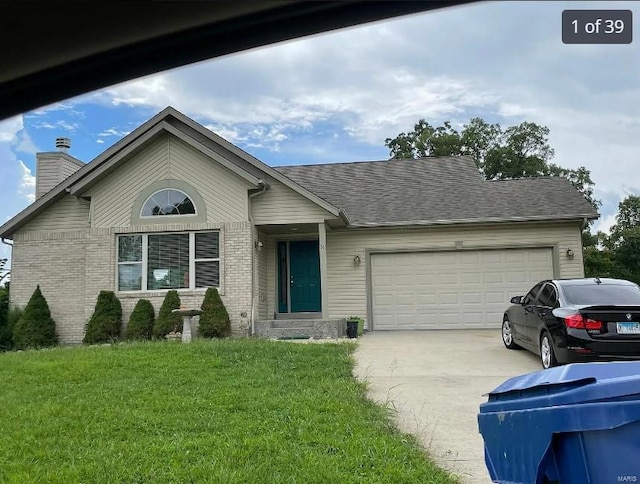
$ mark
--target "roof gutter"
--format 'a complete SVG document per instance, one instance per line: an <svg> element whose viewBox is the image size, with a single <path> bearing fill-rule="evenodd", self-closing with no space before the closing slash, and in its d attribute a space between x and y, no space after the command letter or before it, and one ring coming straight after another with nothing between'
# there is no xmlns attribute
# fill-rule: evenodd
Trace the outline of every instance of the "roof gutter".
<svg viewBox="0 0 640 484"><path fill-rule="evenodd" d="M594 220L600 217L598 216L582 214L583 215L577 215L561 217L523 217L501 218L465 219L444 220L424 221L426 220L391 222L353 224L351 228L369 228L388 227L435 226L477 224L496 223L531 222L552 222L556 221L560 222L565 221L578 220L582 222L586 219Z"/></svg>

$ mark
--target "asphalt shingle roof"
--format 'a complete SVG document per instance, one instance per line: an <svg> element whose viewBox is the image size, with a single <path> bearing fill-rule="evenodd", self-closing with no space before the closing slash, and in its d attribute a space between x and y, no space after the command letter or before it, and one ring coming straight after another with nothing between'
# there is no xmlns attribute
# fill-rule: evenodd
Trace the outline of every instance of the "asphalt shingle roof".
<svg viewBox="0 0 640 484"><path fill-rule="evenodd" d="M344 210L354 226L410 224L415 223L428 224L466 222L579 218L594 218L598 216L593 208L567 179L556 177L542 177L500 181L487 181L482 178L473 160L467 157L434 157L418 159L288 166L276 167L276 170L328 202Z"/></svg>

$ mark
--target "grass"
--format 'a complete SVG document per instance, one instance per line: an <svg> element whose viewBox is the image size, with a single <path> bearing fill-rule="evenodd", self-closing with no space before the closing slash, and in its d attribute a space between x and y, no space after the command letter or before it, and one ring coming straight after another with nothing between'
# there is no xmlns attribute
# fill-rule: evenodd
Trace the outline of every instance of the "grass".
<svg viewBox="0 0 640 484"><path fill-rule="evenodd" d="M140 483L152 482L289 483L452 483L457 482L427 459L415 439L394 429L388 410L364 398L365 387L351 376L353 343L317 345L248 340L196 341L187 345L176 343L137 343L108 346L62 348L0 354L0 410L0 482L15 483L43 482Z"/></svg>

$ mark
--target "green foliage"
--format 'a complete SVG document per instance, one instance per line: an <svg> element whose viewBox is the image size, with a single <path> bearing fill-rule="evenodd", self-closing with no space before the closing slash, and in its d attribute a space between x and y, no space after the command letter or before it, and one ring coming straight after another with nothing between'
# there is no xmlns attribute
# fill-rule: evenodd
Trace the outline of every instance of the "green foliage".
<svg viewBox="0 0 640 484"><path fill-rule="evenodd" d="M199 337L212 338L217 338L231 335L231 328L229 315L224 305L216 288L208 288L201 306L202 312L199 318L198 333Z"/></svg>
<svg viewBox="0 0 640 484"><path fill-rule="evenodd" d="M175 290L169 290L166 294L153 328L153 338L163 338L171 332L182 332L182 328L183 322L182 318L179 314L173 313L173 309L179 309L181 303L178 292Z"/></svg>
<svg viewBox="0 0 640 484"><path fill-rule="evenodd" d="M8 261L6 258L0 258L0 283L1 283L10 275L10 271L8 269L4 269Z"/></svg>
<svg viewBox="0 0 640 484"><path fill-rule="evenodd" d="M618 209L618 213L616 217L616 223L611 228L612 240L618 242L624 238L626 234L626 231L640 227L640 196L631 195L619 203Z"/></svg>
<svg viewBox="0 0 640 484"><path fill-rule="evenodd" d="M366 398L366 386L353 378L353 344L300 345L249 339L220 340L196 340L188 345L140 342L106 347L75 347L60 351L1 354L0 370L2 418L0 482L6 483L69 482L141 483L184 482L257 483L281 482L312 483L453 483L457 481L435 466L414 438L395 430L389 409Z"/></svg>
<svg viewBox="0 0 640 484"><path fill-rule="evenodd" d="M98 296L94 311L85 328L85 336L83 342L89 344L109 343L118 339L120 335L122 324L122 308L119 300L113 291L101 291Z"/></svg>
<svg viewBox="0 0 640 484"><path fill-rule="evenodd" d="M13 327L9 325L9 291L7 286L0 288L0 351L8 350L12 348L12 337Z"/></svg>
<svg viewBox="0 0 640 484"><path fill-rule="evenodd" d="M155 316L155 311L150 301L146 299L139 299L129 319L126 329L126 338L129 340L148 340L152 338Z"/></svg>
<svg viewBox="0 0 640 484"><path fill-rule="evenodd" d="M15 345L13 339L13 333L17 322L22 316L24 312L21 308L14 306L8 310L6 326L0 330L0 351L4 351L14 349Z"/></svg>
<svg viewBox="0 0 640 484"><path fill-rule="evenodd" d="M591 234L583 235L583 250L585 273L586 277L600 276L627 279L640 284L640 197L631 195L619 203L618 213L616 217L616 223L612 226L610 235L600 232L595 235Z"/></svg>
<svg viewBox="0 0 640 484"><path fill-rule="evenodd" d="M18 349L39 348L53 346L57 343L56 328L55 322L51 317L50 311L47 302L38 285L35 290L25 308L21 316L15 324L13 331L13 346Z"/></svg>
<svg viewBox="0 0 640 484"><path fill-rule="evenodd" d="M489 180L499 180L551 175L564 177L574 185L597 210L600 205L599 201L593 198L593 182L590 176L590 171L583 167L572 169L563 168L551 162L555 152L548 144L549 128L530 122L525 122L503 130L499 124L490 124L479 118L473 118L458 132L448 121L437 127L432 126L422 118L416 123L413 130L385 140L385 144L390 150L390 157L397 159L410 159L431 156L453 156L466 155L472 157L482 175Z"/></svg>

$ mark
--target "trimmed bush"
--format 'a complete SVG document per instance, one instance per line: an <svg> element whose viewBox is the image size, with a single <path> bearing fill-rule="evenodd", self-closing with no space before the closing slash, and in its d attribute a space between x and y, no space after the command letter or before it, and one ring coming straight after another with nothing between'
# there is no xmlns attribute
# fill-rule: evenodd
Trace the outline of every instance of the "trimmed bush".
<svg viewBox="0 0 640 484"><path fill-rule="evenodd" d="M208 288L201 306L202 313L199 318L198 332L198 336L206 338L219 338L231 335L231 327L229 315L222 301L216 288Z"/></svg>
<svg viewBox="0 0 640 484"><path fill-rule="evenodd" d="M39 348L53 346L57 343L56 328L55 322L51 317L50 311L47 302L38 285L35 290L25 308L21 316L16 322L13 331L13 346L18 349Z"/></svg>
<svg viewBox="0 0 640 484"><path fill-rule="evenodd" d="M9 292L7 286L0 288L0 351L5 351L11 349L12 345L12 327L9 326L8 316L9 312Z"/></svg>
<svg viewBox="0 0 640 484"><path fill-rule="evenodd" d="M153 328L153 337L161 339L171 332L182 332L183 321L182 316L171 312L174 309L179 309L181 302L178 294L176 290L169 290L166 294Z"/></svg>
<svg viewBox="0 0 640 484"><path fill-rule="evenodd" d="M119 338L122 326L122 308L119 300L113 291L101 291L98 296L94 312L85 327L85 334L83 342L89 344L109 343Z"/></svg>
<svg viewBox="0 0 640 484"><path fill-rule="evenodd" d="M13 339L13 333L17 322L22 316L24 312L21 308L15 306L10 308L7 314L7 319L5 327L0 329L0 351L6 351L14 349L15 345Z"/></svg>
<svg viewBox="0 0 640 484"><path fill-rule="evenodd" d="M139 299L129 319L126 329L126 338L129 340L147 340L151 339L153 332L155 316L155 312L151 302L146 299Z"/></svg>

